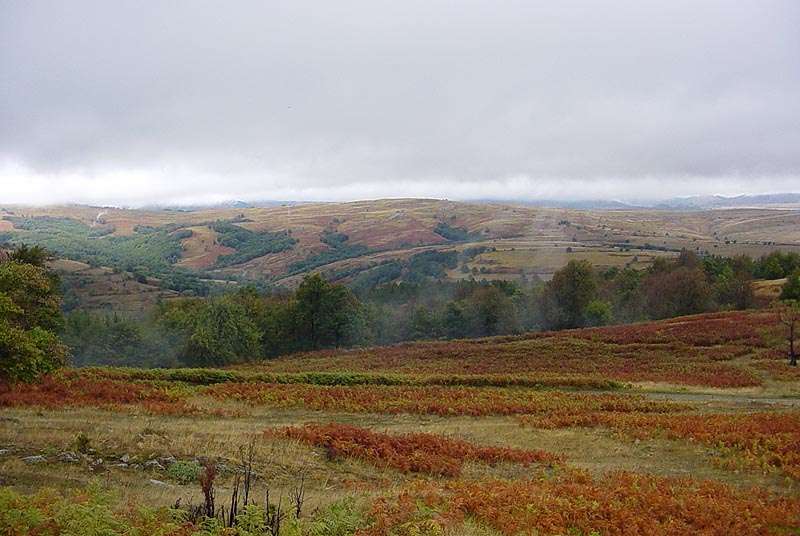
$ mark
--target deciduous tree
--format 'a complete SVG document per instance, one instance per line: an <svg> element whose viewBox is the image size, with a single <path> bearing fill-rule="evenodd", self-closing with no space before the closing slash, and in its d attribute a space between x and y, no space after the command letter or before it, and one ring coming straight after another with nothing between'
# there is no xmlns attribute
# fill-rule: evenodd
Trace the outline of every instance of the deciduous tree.
<svg viewBox="0 0 800 536"><path fill-rule="evenodd" d="M798 351L796 341L800 331L800 301L792 299L793 300L783 300L778 303L778 313L780 321L786 328L786 337L788 353L791 366L797 366L797 357Z"/></svg>
<svg viewBox="0 0 800 536"><path fill-rule="evenodd" d="M546 291L546 298L551 298L558 317L551 327L558 329L581 327L585 325L585 307L597 297L597 287L593 267L587 260L571 260L565 267L555 273L552 280L548 283Z"/></svg>
<svg viewBox="0 0 800 536"><path fill-rule="evenodd" d="M297 342L301 349L312 350L333 346L337 347L358 337L359 326L364 322L364 313L362 305L345 286L328 283L320 274L305 275L295 294L295 302L292 314L297 331Z"/></svg>
<svg viewBox="0 0 800 536"><path fill-rule="evenodd" d="M59 341L58 332L63 328L63 318L60 311L60 286L58 277L43 265L46 254L38 249L32 253L30 249L13 251L8 259L0 260L0 382L34 381L40 374L50 372L64 365L68 356L68 349ZM36 263L31 265L26 259Z"/></svg>
<svg viewBox="0 0 800 536"><path fill-rule="evenodd" d="M780 300L800 300L800 269L795 269L788 277L781 290L781 293L779 297Z"/></svg>

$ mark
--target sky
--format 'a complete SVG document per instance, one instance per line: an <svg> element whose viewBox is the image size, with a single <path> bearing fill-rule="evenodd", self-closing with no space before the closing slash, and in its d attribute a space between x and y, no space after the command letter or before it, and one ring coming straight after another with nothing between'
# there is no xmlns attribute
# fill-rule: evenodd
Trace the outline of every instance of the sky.
<svg viewBox="0 0 800 536"><path fill-rule="evenodd" d="M335 0L252 1L0 0L0 203L82 203L118 206L214 203L232 200L325 201L410 197L464 200L611 199L633 202L695 195L800 192L800 2L793 0L583 0L543 1Z"/></svg>

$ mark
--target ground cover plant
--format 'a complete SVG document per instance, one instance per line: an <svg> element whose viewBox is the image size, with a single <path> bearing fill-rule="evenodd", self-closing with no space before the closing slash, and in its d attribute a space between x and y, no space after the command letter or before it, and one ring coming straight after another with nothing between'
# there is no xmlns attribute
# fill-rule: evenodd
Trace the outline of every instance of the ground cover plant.
<svg viewBox="0 0 800 536"><path fill-rule="evenodd" d="M268 430L264 433L273 437L284 437L301 441L317 447L324 447L328 458L332 460L339 456L347 456L363 459L381 467L391 467L405 473L411 472L454 477L460 474L464 461L471 460L486 463L513 462L522 463L527 467L531 464L555 464L564 461L562 457L540 450L529 450L495 447L483 447L461 440L450 439L432 434L412 434L396 435L374 432L357 426L332 423L324 425L307 423L302 426Z"/></svg>
<svg viewBox="0 0 800 536"><path fill-rule="evenodd" d="M748 465L764 470L778 471L795 481L800 482L800 411L789 412L719 413L645 414L586 412L563 415L526 415L518 417L521 424L536 427L607 426L638 439L663 434L670 438L693 441L721 450L721 454L726 455L725 462L731 466Z"/></svg>
<svg viewBox="0 0 800 536"><path fill-rule="evenodd" d="M243 370L270 372L342 371L353 372L385 372L420 375L452 374L455 370L461 375L503 375L534 376L545 384L560 381L563 385L573 380L579 388L582 381L655 382L719 388L751 387L762 385L764 375L745 358L767 355L773 356L780 346L781 326L774 310L706 314L638 324L448 342L404 343L387 347L307 353L246 366Z"/></svg>
<svg viewBox="0 0 800 536"><path fill-rule="evenodd" d="M596 480L583 471L567 471L554 477L539 477L518 481L489 480L483 481L454 481L441 485L426 483L396 495L376 500L370 513L371 525L359 534L366 536L376 536L386 534L440 534L444 528L458 526L466 519L504 535L533 534L626 534L671 535L703 534L725 536L733 534L759 535L793 533L800 525L800 503L793 499L775 499L757 490L737 491L719 483L616 472Z"/></svg>
<svg viewBox="0 0 800 536"><path fill-rule="evenodd" d="M286 407L298 406L313 410L325 410L392 414L405 413L424 415L468 415L472 416L567 412L576 408L616 412L664 412L675 411L681 405L654 401L636 395L614 394L584 394L556 391L539 391L524 389L509 389L433 386L420 387L359 385L348 387L304 385L300 384L283 385L252 383L227 383L204 388L203 393L221 400L236 400L252 405L272 405Z"/></svg>
<svg viewBox="0 0 800 536"><path fill-rule="evenodd" d="M299 354L264 363L220 369L170 369L94 368L61 370L33 383L0 387L0 486L0 519L0 532L11 534L81 534L89 524L101 534L267 534L274 536L337 534L380 535L443 534L471 536L533 534L792 534L800 530L800 414L795 377L786 357L780 327L774 313L765 311L703 315L642 324L447 343L406 344L388 348ZM283 513L278 527L273 516L278 505Z"/></svg>

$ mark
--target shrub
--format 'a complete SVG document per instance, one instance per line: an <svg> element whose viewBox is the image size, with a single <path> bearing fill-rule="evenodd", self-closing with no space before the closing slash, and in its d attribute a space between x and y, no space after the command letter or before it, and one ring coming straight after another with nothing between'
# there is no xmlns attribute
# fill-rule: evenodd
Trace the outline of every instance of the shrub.
<svg viewBox="0 0 800 536"><path fill-rule="evenodd" d="M166 475L170 478L181 484L189 484L198 480L201 470L200 466L193 462L189 461L176 461L171 464L167 470Z"/></svg>

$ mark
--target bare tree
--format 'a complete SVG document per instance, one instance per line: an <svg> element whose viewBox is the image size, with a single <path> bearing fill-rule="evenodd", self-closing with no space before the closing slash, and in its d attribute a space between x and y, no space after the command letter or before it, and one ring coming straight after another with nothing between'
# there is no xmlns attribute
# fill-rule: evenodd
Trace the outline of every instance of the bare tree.
<svg viewBox="0 0 800 536"><path fill-rule="evenodd" d="M793 299L789 300L783 300L778 303L778 311L780 322L787 328L786 337L788 348L788 352L790 360L790 366L797 366L797 350L795 344L795 339L800 329L800 301Z"/></svg>

